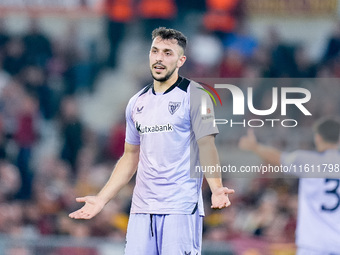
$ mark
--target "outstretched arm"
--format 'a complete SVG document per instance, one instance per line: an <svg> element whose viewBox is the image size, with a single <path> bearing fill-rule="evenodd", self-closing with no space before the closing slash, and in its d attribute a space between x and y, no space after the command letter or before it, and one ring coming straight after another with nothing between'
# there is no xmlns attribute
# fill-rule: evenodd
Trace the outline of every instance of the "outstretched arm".
<svg viewBox="0 0 340 255"><path fill-rule="evenodd" d="M212 193L211 201L212 203L211 208L216 208L221 209L227 207L231 204L228 195L236 192L232 189L228 189L227 187L223 187L221 176L221 173L207 173L206 171L205 176L210 188ZM212 134L201 138L197 141L199 149L199 153L200 163L203 166L215 166L220 164L217 150L215 144L215 138Z"/></svg>
<svg viewBox="0 0 340 255"><path fill-rule="evenodd" d="M250 151L254 153L260 157L264 161L273 165L280 165L281 160L281 154L282 152L273 147L263 145L263 144L258 143L258 142L254 133L252 129L249 129L246 136L241 137L241 138L239 142L239 148L246 151Z"/></svg>
<svg viewBox="0 0 340 255"><path fill-rule="evenodd" d="M99 213L108 202L115 196L116 196L120 189L126 185L130 180L136 171L139 159L139 145L132 145L125 142L125 147L123 156L120 159L115 167L111 176L106 184L96 196L89 196L77 198L76 199L77 202L83 202L86 204L81 208L74 212L69 214L69 217L77 219L90 219Z"/></svg>

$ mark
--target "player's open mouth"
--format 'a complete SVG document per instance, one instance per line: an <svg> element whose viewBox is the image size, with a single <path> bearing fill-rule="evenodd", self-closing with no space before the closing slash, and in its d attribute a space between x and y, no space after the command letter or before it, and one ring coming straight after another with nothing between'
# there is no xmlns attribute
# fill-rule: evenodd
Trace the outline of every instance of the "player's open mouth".
<svg viewBox="0 0 340 255"><path fill-rule="evenodd" d="M161 71L165 69L165 66L158 64L154 65L153 68L157 71Z"/></svg>

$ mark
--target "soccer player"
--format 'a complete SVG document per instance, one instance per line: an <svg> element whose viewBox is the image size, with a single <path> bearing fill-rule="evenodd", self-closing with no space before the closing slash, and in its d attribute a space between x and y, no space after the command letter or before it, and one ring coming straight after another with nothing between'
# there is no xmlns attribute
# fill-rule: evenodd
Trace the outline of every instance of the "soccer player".
<svg viewBox="0 0 340 255"><path fill-rule="evenodd" d="M321 119L315 124L314 131L314 142L316 147L316 151L299 150L289 153L280 151L274 148L258 143L253 131L249 130L247 135L241 138L239 142L239 147L244 150L252 151L265 161L273 165L280 165L287 166L294 165L298 167L302 165L301 172L299 167L300 177L306 177L299 179L298 204L298 214L296 234L296 244L298 248L297 255L340 255L340 181L339 177L340 151L338 150L340 129L340 122L334 119ZM312 178L311 169L313 166L316 173L320 167L321 172L325 171L324 178ZM333 172L333 177L327 178L327 172ZM308 167L309 171L303 172L304 167Z"/></svg>
<svg viewBox="0 0 340 255"><path fill-rule="evenodd" d="M86 202L82 208L70 214L70 218L81 219L90 219L100 212L106 203L115 196L122 187L127 184L137 170L136 185L134 189L127 233L125 255L163 255L186 254L196 255L201 253L202 225L203 207L201 190L202 178L190 170L193 165L209 166L220 164L214 140L218 130L213 125L213 109L211 101L206 100L209 111L205 116L201 114L201 97L208 96L197 83L178 75L179 68L187 61L184 52L187 41L185 36L180 32L173 29L159 28L153 31L152 36L153 40L149 55L149 63L153 82L140 91L131 98L126 109L126 139L124 153L116 165L110 178L106 184L96 196L89 196L77 198L77 202ZM222 186L221 175L208 177L206 173L206 178L212 193L211 208L221 209L230 205L228 195L235 191Z"/></svg>

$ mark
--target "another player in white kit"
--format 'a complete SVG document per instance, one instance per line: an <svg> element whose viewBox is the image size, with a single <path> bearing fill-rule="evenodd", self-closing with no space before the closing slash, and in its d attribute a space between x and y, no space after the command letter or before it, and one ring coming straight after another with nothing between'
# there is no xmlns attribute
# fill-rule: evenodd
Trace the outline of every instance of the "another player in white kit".
<svg viewBox="0 0 340 255"><path fill-rule="evenodd" d="M137 170L136 184L133 194L132 203L128 227L125 254L130 255L160 255L189 254L194 255L201 254L202 218L204 214L201 190L202 178L190 176L190 166L199 164L205 166L220 164L214 140L218 130L213 125L214 116L211 101L208 101L209 112L206 116L201 116L201 96L208 96L200 89L198 84L178 75L178 70L184 63L186 59L184 52L186 45L186 37L180 32L172 29L160 28L154 30L152 36L153 40L149 56L151 73L154 81L131 98L126 109L126 140L124 154L117 164L109 180L102 190L95 196L77 198L77 202L86 202L82 208L70 214L70 217L78 219L89 219L98 214L107 202L114 197L123 186L127 184ZM212 208L223 208L231 205L227 194L231 194L235 191L223 187L220 175L213 178L206 178L212 192Z"/></svg>
<svg viewBox="0 0 340 255"><path fill-rule="evenodd" d="M296 244L298 248L297 255L340 255L340 173L339 169L340 159L339 143L340 127L340 122L333 119L322 119L315 126L314 140L317 151L310 151L300 150L289 153L282 152L272 147L262 145L258 143L253 132L249 130L248 135L241 138L239 143L239 147L244 150L248 150L255 153L267 162L273 165L283 165L308 166L310 170L313 166L316 172L320 166L322 172L325 170L334 174L329 178L312 178L311 171L307 172L301 172L300 177L307 177L299 179L298 206L298 214L296 234ZM321 174L327 175L326 172Z"/></svg>

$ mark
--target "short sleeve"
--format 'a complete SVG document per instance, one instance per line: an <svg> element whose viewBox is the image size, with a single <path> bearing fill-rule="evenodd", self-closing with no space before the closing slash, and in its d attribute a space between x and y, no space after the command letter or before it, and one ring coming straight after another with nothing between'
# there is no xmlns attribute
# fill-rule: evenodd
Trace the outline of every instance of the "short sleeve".
<svg viewBox="0 0 340 255"><path fill-rule="evenodd" d="M313 153L307 151L301 150L296 150L298 151L290 152L282 152L280 162L281 160L281 164L285 166L293 165L297 165L302 164L307 161L310 160L313 155Z"/></svg>
<svg viewBox="0 0 340 255"><path fill-rule="evenodd" d="M199 84L192 82L190 86L190 118L193 131L195 135L195 139L198 140L205 136L211 135L215 135L219 133L218 129L214 123L215 117L214 113L214 109L212 101L208 94L203 89ZM203 107L203 112L202 110Z"/></svg>
<svg viewBox="0 0 340 255"><path fill-rule="evenodd" d="M314 174L312 171L304 171L304 166L312 166L318 158L317 153L315 152L303 150L295 150L297 151L289 152L283 152L281 155L280 162L283 166L287 166L290 170L291 171L287 172L289 174L301 177L317 177L317 173Z"/></svg>
<svg viewBox="0 0 340 255"><path fill-rule="evenodd" d="M125 141L130 144L135 145L139 145L140 143L140 137L138 132L135 126L132 116L133 110L133 106L136 100L136 98L134 97L132 98L131 98L126 108L126 114L125 112L126 118L126 132Z"/></svg>

